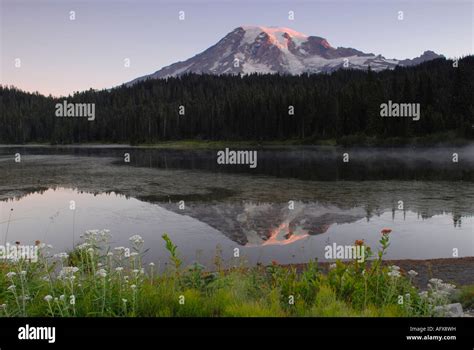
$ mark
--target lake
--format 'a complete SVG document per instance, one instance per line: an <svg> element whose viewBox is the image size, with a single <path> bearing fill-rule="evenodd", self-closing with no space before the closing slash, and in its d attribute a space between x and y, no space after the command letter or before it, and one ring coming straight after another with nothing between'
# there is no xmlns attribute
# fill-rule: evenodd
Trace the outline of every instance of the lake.
<svg viewBox="0 0 474 350"><path fill-rule="evenodd" d="M420 259L453 257L453 251L460 256L474 256L474 147L402 148L349 148L313 146L273 147L258 148L258 165L254 170L247 165L217 165L217 150L198 150L116 146L24 146L0 146L0 239L31 244L36 240L52 244L55 251L69 250L81 241L80 235L87 229L111 229L113 246L126 246L131 235L139 234L144 238L147 251L145 259L164 266L168 258L161 235L166 232L178 247L181 256L186 263L197 261L211 268L217 254L221 256L229 267L236 264L303 263L315 258L325 262L324 252L327 245L352 245L358 239L362 239L373 248L377 248L381 229L392 228L388 259ZM21 162L15 162L15 154L21 155ZM458 162L453 162L453 153L457 153ZM70 211L71 200L77 208ZM237 247L240 258L233 257ZM345 152L349 162L343 162ZM130 162L125 162L128 153Z"/></svg>

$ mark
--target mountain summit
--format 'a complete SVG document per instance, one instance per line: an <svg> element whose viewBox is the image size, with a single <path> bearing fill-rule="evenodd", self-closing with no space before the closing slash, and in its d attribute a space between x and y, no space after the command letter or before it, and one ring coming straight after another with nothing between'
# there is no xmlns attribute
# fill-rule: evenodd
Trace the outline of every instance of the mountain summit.
<svg viewBox="0 0 474 350"><path fill-rule="evenodd" d="M330 72L342 68L362 69L366 70L370 66L372 70L377 71L388 69L393 69L396 65L409 66L437 58L444 57L428 50L422 55L412 60L387 59L380 55L362 52L352 48L332 47L325 38L314 36L309 36L291 29L282 27L242 26L233 30L218 42L206 50L185 61L175 63L161 69L153 74L138 78L128 84L151 78L164 78L176 76L187 73L208 74L236 74L269 73L293 74Z"/></svg>

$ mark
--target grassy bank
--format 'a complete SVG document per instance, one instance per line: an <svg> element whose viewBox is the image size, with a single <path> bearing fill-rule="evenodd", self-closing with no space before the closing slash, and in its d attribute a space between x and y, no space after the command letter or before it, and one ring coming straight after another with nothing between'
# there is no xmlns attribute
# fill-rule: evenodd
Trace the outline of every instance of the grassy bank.
<svg viewBox="0 0 474 350"><path fill-rule="evenodd" d="M116 317L155 316L355 316L430 316L436 314L436 307L450 302L455 287L436 279L431 280L428 291L421 292L411 283L416 271L404 273L396 266L383 266L383 257L389 246L390 229L381 233L380 248L374 255L368 246L365 250L365 260L373 258L372 262L335 262L327 273L321 273L316 263L310 263L301 271L297 272L295 268L280 266L276 263L267 267L259 266L251 268L243 266L229 270L224 268L219 253L215 258L215 272L206 272L203 266L196 264L184 268L177 248L166 235L162 235L170 256L167 269L161 272L153 263L145 266L142 262L144 241L137 235L130 237L130 247L110 247L108 243L109 232L95 230L84 233L84 242L71 252L51 255L47 246L38 242L39 256L37 263L23 260L4 262L0 270L0 316L112 316ZM471 291L463 293L463 298L469 298Z"/></svg>
<svg viewBox="0 0 474 350"><path fill-rule="evenodd" d="M369 136L361 134L348 135L337 138L319 138L311 137L305 138L285 139L268 141L256 140L206 140L194 139L172 140L150 143L138 143L130 144L134 147L138 147L164 149L180 149L184 150L201 149L223 149L227 147L239 149L269 147L310 146L308 145L321 146L367 147L423 147L446 146L460 147L472 144L474 140L465 137L461 137L454 132L441 132L419 137L395 137ZM90 143L70 144L33 143L21 144L23 146L99 146L119 146L128 147L129 145L123 143L115 144L108 142L94 142Z"/></svg>
<svg viewBox="0 0 474 350"><path fill-rule="evenodd" d="M198 140L194 139L166 141L148 144L136 144L133 146L166 149L182 149L186 150L195 149L215 149L234 148L238 149L268 147L311 146L309 145L320 146L368 147L423 147L446 146L462 147L473 143L473 140L460 137L451 132L445 132L419 137L401 138L403 137L389 137L358 135L351 135L335 138L324 139L320 138L286 139L269 141L249 140Z"/></svg>

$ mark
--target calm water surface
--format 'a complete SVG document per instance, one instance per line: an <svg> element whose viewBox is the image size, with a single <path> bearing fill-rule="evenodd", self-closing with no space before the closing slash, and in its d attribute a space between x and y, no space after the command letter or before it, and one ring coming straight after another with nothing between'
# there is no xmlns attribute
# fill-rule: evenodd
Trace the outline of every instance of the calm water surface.
<svg viewBox="0 0 474 350"><path fill-rule="evenodd" d="M451 257L455 248L461 256L474 256L474 152L472 147L424 149L348 149L317 147L303 147L262 149L258 150L258 165L255 170L244 166L218 166L214 150L199 151L116 147L3 147L0 151L0 238L27 243L38 239L52 244L59 251L70 249L81 241L80 234L89 229L109 228L112 232L112 246L128 245L128 236L142 234L149 249L145 259L164 265L167 259L161 235L166 232L178 246L181 255L188 264L196 260L211 267L218 248L229 265L237 262L233 257L234 248L239 248L241 257L250 264L271 262L290 263L305 262L315 258L324 261L324 247L333 243L342 245L353 244L357 238L376 248L380 230L387 227L392 229L392 243L387 257L395 259L417 259ZM342 163L342 153L349 153L350 163ZM14 163L14 153L21 153L21 163ZM453 151L459 154L459 163L452 163ZM70 200L76 201L76 211L69 210ZM124 163L124 153L130 153L131 163Z"/></svg>

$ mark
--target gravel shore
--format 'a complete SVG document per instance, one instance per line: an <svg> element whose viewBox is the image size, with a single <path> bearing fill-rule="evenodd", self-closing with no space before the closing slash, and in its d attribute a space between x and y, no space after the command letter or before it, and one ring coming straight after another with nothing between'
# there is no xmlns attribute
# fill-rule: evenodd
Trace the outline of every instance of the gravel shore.
<svg viewBox="0 0 474 350"><path fill-rule="evenodd" d="M423 290L427 288L428 281L432 278L439 278L445 282L452 283L458 286L469 285L474 284L474 257L465 257L461 258L434 259L424 260L390 260L383 262L388 265L396 265L400 267L402 272L413 270L419 273L414 279L414 283ZM319 263L322 270L326 272L328 270L330 263ZM301 270L306 264L296 264L297 270Z"/></svg>

